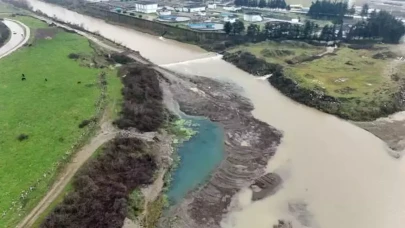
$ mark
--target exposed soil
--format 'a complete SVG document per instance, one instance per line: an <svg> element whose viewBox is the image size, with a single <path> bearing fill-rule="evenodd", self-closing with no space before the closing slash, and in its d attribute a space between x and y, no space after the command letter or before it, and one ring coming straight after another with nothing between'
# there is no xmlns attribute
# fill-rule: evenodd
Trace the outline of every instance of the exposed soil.
<svg viewBox="0 0 405 228"><path fill-rule="evenodd" d="M35 40L47 39L51 39L59 32L59 28L40 28L35 30Z"/></svg>
<svg viewBox="0 0 405 228"><path fill-rule="evenodd" d="M247 99L239 95L231 84L223 83L202 77L195 77L189 78L184 76L176 75L161 69L161 73L164 73L164 78L161 82L165 96L172 96L179 104L182 111L190 115L204 116L222 124L225 132L225 158L211 176L208 182L199 189L188 195L184 201L170 210L168 217L176 217L176 224L171 226L176 228L187 227L197 228L208 227L212 228L220 227L220 222L226 213L233 196L244 187L249 187L255 180L263 175L268 161L274 154L281 138L281 133L269 125L254 118L251 113L253 107ZM166 227L169 222L165 219L161 220L162 227Z"/></svg>

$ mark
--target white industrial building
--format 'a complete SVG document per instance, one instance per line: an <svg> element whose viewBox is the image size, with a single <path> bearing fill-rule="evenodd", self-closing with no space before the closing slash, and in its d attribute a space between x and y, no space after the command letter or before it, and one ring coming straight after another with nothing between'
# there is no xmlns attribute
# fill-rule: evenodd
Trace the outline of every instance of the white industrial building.
<svg viewBox="0 0 405 228"><path fill-rule="evenodd" d="M171 11L167 10L160 10L159 9L158 14L164 16L162 15L166 16L171 15Z"/></svg>
<svg viewBox="0 0 405 228"><path fill-rule="evenodd" d="M241 7L231 6L230 7L224 6L223 9L229 11L234 12L238 11L242 9Z"/></svg>
<svg viewBox="0 0 405 228"><path fill-rule="evenodd" d="M157 12L158 6L157 2L147 1L137 1L139 2L135 2L135 11L138 12L149 14L150 13L155 13Z"/></svg>
<svg viewBox="0 0 405 228"><path fill-rule="evenodd" d="M223 18L223 21L226 22L234 23L236 21L237 17L229 17L227 16Z"/></svg>
<svg viewBox="0 0 405 228"><path fill-rule="evenodd" d="M215 9L217 7L216 3L208 3L207 7L210 9Z"/></svg>
<svg viewBox="0 0 405 228"><path fill-rule="evenodd" d="M244 14L244 21L251 22L259 22L263 20L263 19L260 13L250 12Z"/></svg>
<svg viewBox="0 0 405 228"><path fill-rule="evenodd" d="M188 6L184 6L182 11L185 12L193 13L194 12L199 12L204 11L206 10L206 6L204 5L190 5Z"/></svg>

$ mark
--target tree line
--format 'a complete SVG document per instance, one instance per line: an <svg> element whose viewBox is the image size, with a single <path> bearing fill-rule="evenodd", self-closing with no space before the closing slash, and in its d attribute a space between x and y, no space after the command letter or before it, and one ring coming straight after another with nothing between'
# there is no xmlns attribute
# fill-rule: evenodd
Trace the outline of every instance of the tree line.
<svg viewBox="0 0 405 228"><path fill-rule="evenodd" d="M373 11L366 20L363 20L351 26L350 29L343 30L343 24L341 20L334 20L334 24L328 24L321 28L316 23L307 20L303 25L284 22L267 22L263 28L256 24L250 24L246 29L243 22L238 20L234 23L227 22L224 26L224 32L228 34L238 35L245 34L246 39L253 42L258 42L270 39L292 39L311 40L328 41L343 40L347 41L358 40L380 40L386 43L399 43L400 39L405 33L405 27L401 20L396 19L393 15L385 11L381 11L379 12Z"/></svg>
<svg viewBox="0 0 405 228"><path fill-rule="evenodd" d="M225 22L224 29L225 33L230 34L240 34L245 33L245 35L249 40L257 42L262 41L269 39L292 39L315 40L326 40L324 41L335 40L342 37L342 27L336 24L332 26L327 25L323 27L320 33L318 31L320 30L319 25L311 21L306 21L304 25L281 22L273 23L269 22L265 24L264 28L262 28L257 24L250 24L246 29L242 21L237 21L234 23ZM339 29L339 32L334 32ZM340 34L340 37L337 35Z"/></svg>
<svg viewBox="0 0 405 228"><path fill-rule="evenodd" d="M312 3L308 12L308 16L319 19L322 18L335 18L340 17L338 18L343 18L344 15L348 13L348 6L347 2L340 2L334 1L334 2L327 0L317 0L316 2L312 2Z"/></svg>
<svg viewBox="0 0 405 228"><path fill-rule="evenodd" d="M235 0L234 2L236 6L258 7L263 8L271 8L275 9L276 8L281 9L285 9L289 10L290 8L285 1L286 0L268 0L270 1L264 0L258 0L260 1L254 0Z"/></svg>
<svg viewBox="0 0 405 228"><path fill-rule="evenodd" d="M348 40L369 39L377 40L381 40L386 43L399 43L400 39L405 33L405 27L402 21L396 18L388 12L384 11L378 12L374 11L369 14L368 20L363 20L357 23L351 27L348 33L347 38Z"/></svg>

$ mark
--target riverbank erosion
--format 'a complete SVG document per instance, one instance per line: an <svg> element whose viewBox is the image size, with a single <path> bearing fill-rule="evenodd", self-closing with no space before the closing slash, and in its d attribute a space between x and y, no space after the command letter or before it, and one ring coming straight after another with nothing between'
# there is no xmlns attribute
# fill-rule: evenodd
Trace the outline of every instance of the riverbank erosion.
<svg viewBox="0 0 405 228"><path fill-rule="evenodd" d="M273 86L285 95L298 102L347 120L352 120L354 124L368 131L386 142L389 148L387 148L389 155L395 158L399 158L405 148L405 144L402 138L405 134L402 128L404 124L400 113L394 114L405 109L405 76L404 72L405 66L401 58L397 58L403 53L401 46L375 46L369 45L365 47L359 45L346 47L342 46L338 51L331 47L327 48L327 51L320 54L321 50L308 44L290 41L286 42L269 42L265 44L254 44L239 47L224 54L223 59L231 63L239 68L256 76L262 76L257 79L266 80ZM328 66L333 62L335 66ZM394 52L392 48L399 49Z"/></svg>
<svg viewBox="0 0 405 228"><path fill-rule="evenodd" d="M250 186L254 180L262 176L265 172L265 168L269 159L274 155L281 138L280 132L267 124L254 118L251 113L253 106L248 100L237 93L233 85L202 77L188 77L176 74L166 73L161 83L167 96L172 96L178 103L182 111L189 115L207 116L210 120L221 123L225 132L225 158L211 176L206 184L202 185L199 189L188 195L180 204L173 207L161 223L161 227L167 227L169 220L174 222L171 227L220 227L220 223L228 208L233 197L240 189Z"/></svg>
<svg viewBox="0 0 405 228"><path fill-rule="evenodd" d="M248 97L254 105L253 116L283 131L283 140L277 150L276 154L270 161L267 171L279 173L283 180L283 188L270 197L243 205L239 209L232 212L229 227L238 228L254 227L259 228L270 228L280 220L292 221L293 227L301 227L356 228L360 227L379 228L383 227L402 228L404 223L404 195L405 187L403 179L404 169L403 160L395 160L386 155L384 145L381 140L347 122L291 101L280 93L265 81L259 80L218 58L183 62L194 57L208 56L206 52L195 52L195 47L153 37L146 39L144 35L118 26L112 26L102 20L92 19L55 6L33 0L34 4L49 15L55 15L63 21L81 24L93 31L98 30L103 37L121 42L131 49L136 50L156 64L172 64L169 69L187 74L195 74L233 82L242 88L244 96ZM374 181L369 181L371 175Z"/></svg>
<svg viewBox="0 0 405 228"><path fill-rule="evenodd" d="M285 58L284 63L271 63L249 52L241 51L225 53L223 59L243 70L257 76L264 76L276 88L285 95L298 102L344 119L358 121L370 121L380 117L384 117L404 109L405 105L405 100L402 76L396 68L403 63L399 60L395 60L396 53L387 51L385 47L375 47L375 50L352 50L346 47L342 47L337 51L324 54L317 54L305 57L305 53L298 56L290 56L290 58L275 56L269 59L281 62L279 58ZM366 70L382 71L385 63L393 63L397 64L380 75L379 72L370 73ZM333 64L342 68L349 67L345 73L329 65ZM386 57L381 53L391 53L391 57ZM301 58L299 63L291 63L297 59ZM340 57L344 60L335 60ZM266 55L269 50L263 55L268 56L272 54ZM362 51L362 54L354 54Z"/></svg>

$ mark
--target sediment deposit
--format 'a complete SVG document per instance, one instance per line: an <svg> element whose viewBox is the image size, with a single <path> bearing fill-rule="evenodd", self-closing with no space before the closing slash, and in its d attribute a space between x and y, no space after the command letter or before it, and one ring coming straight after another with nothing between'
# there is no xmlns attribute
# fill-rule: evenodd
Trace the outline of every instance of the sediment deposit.
<svg viewBox="0 0 405 228"><path fill-rule="evenodd" d="M207 183L188 195L183 202L173 207L167 217L175 217L173 227L190 227L194 228L205 227L215 228L220 226L220 222L227 211L233 196L241 189L250 186L255 180L263 175L268 161L275 153L277 145L280 143L281 133L269 125L254 118L251 113L253 106L248 100L237 93L233 85L201 77L188 77L177 75L177 77L170 73L163 70L165 80L160 80L165 95L170 94L179 105L181 110L187 114L198 116L205 116L214 121L221 123L225 131L225 158L211 176ZM169 219L162 219L162 227L169 224Z"/></svg>

